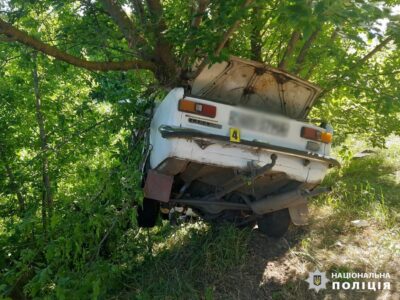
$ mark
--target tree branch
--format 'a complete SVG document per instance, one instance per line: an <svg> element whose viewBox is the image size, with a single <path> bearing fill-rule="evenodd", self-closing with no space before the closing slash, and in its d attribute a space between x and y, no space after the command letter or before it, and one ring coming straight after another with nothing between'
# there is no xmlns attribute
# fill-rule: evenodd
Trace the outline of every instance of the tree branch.
<svg viewBox="0 0 400 300"><path fill-rule="evenodd" d="M131 0L130 2L132 3L135 13L138 18L143 25L144 25L148 22L147 21L145 17L145 12L142 1L140 0Z"/></svg>
<svg viewBox="0 0 400 300"><path fill-rule="evenodd" d="M351 67L351 72L355 72L365 63L377 53L383 49L389 42L393 40L393 36L387 36L381 43L376 46L368 53L354 64L352 68ZM348 75L348 71L343 74L335 79L331 86L323 91L320 95L320 97L321 97L337 87L343 85L343 81L342 80Z"/></svg>
<svg viewBox="0 0 400 300"><path fill-rule="evenodd" d="M198 5L196 12L191 24L192 28L198 28L200 25L206 9L209 3L209 0L199 0L197 1Z"/></svg>
<svg viewBox="0 0 400 300"><path fill-rule="evenodd" d="M10 37L4 36L6 37L0 37L0 42L15 42L16 40Z"/></svg>
<svg viewBox="0 0 400 300"><path fill-rule="evenodd" d="M321 27L320 27L315 30L312 33L306 41L301 49L296 61L295 73L299 73L302 70L304 61L307 55L309 50L316 39L321 29Z"/></svg>
<svg viewBox="0 0 400 300"><path fill-rule="evenodd" d="M134 31L135 26L133 22L126 13L121 7L116 0L100 0L104 8L118 26L128 42L129 47L132 48L134 44L139 44L143 45L146 44L145 40L138 35L135 30Z"/></svg>
<svg viewBox="0 0 400 300"><path fill-rule="evenodd" d="M218 56L224 47L228 40L240 24L242 20L241 19L237 19L232 25L225 33L222 37L222 38L219 44L216 48L213 55ZM246 1L242 4L240 9L243 10L247 8L252 2L252 0L244 0Z"/></svg>
<svg viewBox="0 0 400 300"><path fill-rule="evenodd" d="M337 26L333 31L330 37L330 40L333 41L335 40L339 33L339 26Z"/></svg>
<svg viewBox="0 0 400 300"><path fill-rule="evenodd" d="M259 22L261 17L261 9L256 7L255 12L253 9L253 13L254 15L252 21L252 28L250 34L250 53L251 59L257 61L261 61L262 59L261 55L262 49L262 37L261 30L263 26L260 26Z"/></svg>
<svg viewBox="0 0 400 300"><path fill-rule="evenodd" d="M161 16L162 14L162 6L160 1L158 0L147 0L147 5L151 13L155 15Z"/></svg>
<svg viewBox="0 0 400 300"><path fill-rule="evenodd" d="M114 62L100 62L88 61L71 55L64 52L53 46L46 44L41 41L14 27L1 19L0 20L0 34L4 34L9 37L25 45L57 59L82 68L93 71L117 71L115 70L124 71L134 69L145 69L155 71L156 67L153 63L141 60L137 60Z"/></svg>
<svg viewBox="0 0 400 300"><path fill-rule="evenodd" d="M162 72L165 77L175 77L178 67L175 60L175 57L172 49L173 49L172 45L170 44L169 41L164 37L163 32L165 32L167 30L167 26L163 17L163 9L160 0L146 0L152 19L154 25L153 27L153 31L156 38L155 55L160 59L160 61L163 64L163 66L159 66L159 69L163 69L164 71ZM168 78L165 78L163 80L168 80ZM171 78L169 78L169 81L171 81Z"/></svg>
<svg viewBox="0 0 400 300"><path fill-rule="evenodd" d="M314 71L318 65L319 61L314 61L309 68L305 76L303 76L303 79L308 80L312 75ZM336 26L333 31L331 35L329 40L331 45L332 45L338 36L340 28L339 26Z"/></svg>
<svg viewBox="0 0 400 300"><path fill-rule="evenodd" d="M362 58L360 60L358 64L361 65L365 63L367 61L378 52L382 50L389 42L393 40L393 37L391 36L389 36L386 38L379 44L375 47L368 53Z"/></svg>
<svg viewBox="0 0 400 300"><path fill-rule="evenodd" d="M48 147L47 133L45 127L45 117L42 111L42 105L40 92L39 87L39 81L37 61L37 52L35 52L33 58L34 62L34 66L32 71L34 92L35 100L35 105L36 119L39 129L39 138L41 150L43 154L41 158L42 164L42 180L43 184L42 207L42 220L45 233L46 234L49 223L49 220L51 220L53 207L53 197L51 183L50 173L49 169L50 169L48 157L46 151Z"/></svg>
<svg viewBox="0 0 400 300"><path fill-rule="evenodd" d="M220 42L217 46L214 51L214 56L218 56L221 52L224 47L231 36L233 34L240 24L242 20L238 18L231 26L223 35ZM188 77L193 78L197 77L201 72L207 65L209 61L207 58L204 58L199 65L196 70L196 71L189 75ZM244 0L246 1L242 4L240 9L243 10L249 7L253 0Z"/></svg>
<svg viewBox="0 0 400 300"><path fill-rule="evenodd" d="M293 53L295 49L295 47L300 38L300 32L296 30L293 30L290 40L289 39L288 45L282 58L279 64L278 63L278 68L282 69L286 69L288 60L291 56Z"/></svg>

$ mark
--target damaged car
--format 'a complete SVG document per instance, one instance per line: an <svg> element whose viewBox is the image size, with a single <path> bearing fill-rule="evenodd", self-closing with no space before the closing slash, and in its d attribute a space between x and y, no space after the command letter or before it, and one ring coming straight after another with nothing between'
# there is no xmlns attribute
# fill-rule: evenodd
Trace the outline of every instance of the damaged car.
<svg viewBox="0 0 400 300"><path fill-rule="evenodd" d="M173 88L156 109L151 122L144 165L144 202L138 209L138 225L142 227L154 227L160 214L167 216L177 212L188 215L194 214L208 221L228 221L240 226L258 226L259 230L271 237L280 237L286 232L290 224L303 225L307 223L307 198L329 191L319 186L329 168L339 166L338 161L330 156L333 131L328 123L316 125L307 122L307 116L321 92L319 87L286 72L254 61L231 57L228 61L214 64L205 68L187 87Z"/></svg>

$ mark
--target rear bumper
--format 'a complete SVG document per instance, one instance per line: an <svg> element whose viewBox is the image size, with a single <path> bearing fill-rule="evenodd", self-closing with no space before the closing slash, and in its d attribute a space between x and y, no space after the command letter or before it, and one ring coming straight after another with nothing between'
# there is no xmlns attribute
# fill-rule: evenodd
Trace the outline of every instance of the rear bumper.
<svg viewBox="0 0 400 300"><path fill-rule="evenodd" d="M262 149L274 152L281 153L291 156L302 158L325 163L330 167L340 167L340 163L335 159L331 157L324 156L311 152L303 151L269 144L257 141L251 141L242 139L240 143L234 143L237 144L242 145L250 147ZM159 128L159 132L163 138L172 138L203 139L213 140L222 142L230 144L229 137L220 135L212 134L193 129L177 127L173 127L165 125L161 125Z"/></svg>

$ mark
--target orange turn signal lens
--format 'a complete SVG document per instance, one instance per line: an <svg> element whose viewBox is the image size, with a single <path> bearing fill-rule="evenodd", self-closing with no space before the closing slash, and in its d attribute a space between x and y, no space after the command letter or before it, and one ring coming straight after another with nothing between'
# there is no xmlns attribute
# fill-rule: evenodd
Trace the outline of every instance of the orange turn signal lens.
<svg viewBox="0 0 400 300"><path fill-rule="evenodd" d="M323 132L321 135L321 141L325 143L330 143L332 140L332 133L328 132Z"/></svg>
<svg viewBox="0 0 400 300"><path fill-rule="evenodd" d="M179 101L179 109L180 111L189 112L195 112L195 102L194 102L187 100L183 100L183 99Z"/></svg>
<svg viewBox="0 0 400 300"><path fill-rule="evenodd" d="M212 105L205 104L192 101L184 99L180 99L178 106L179 111L191 113L213 118L216 116L216 107Z"/></svg>
<svg viewBox="0 0 400 300"><path fill-rule="evenodd" d="M300 134L303 138L320 142L329 143L332 141L332 133L328 132L321 131L317 129L308 127L302 127L301 132Z"/></svg>

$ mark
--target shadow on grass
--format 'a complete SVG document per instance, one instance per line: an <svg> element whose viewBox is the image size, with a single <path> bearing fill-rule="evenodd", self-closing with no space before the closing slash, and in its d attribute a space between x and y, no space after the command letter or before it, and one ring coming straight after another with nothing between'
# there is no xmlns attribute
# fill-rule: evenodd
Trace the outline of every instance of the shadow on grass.
<svg viewBox="0 0 400 300"><path fill-rule="evenodd" d="M138 262L132 262L136 265L126 276L125 282L126 290L119 293L117 299L259 299L267 299L271 293L269 286L264 288L260 287L266 265L269 261L283 256L291 246L286 239L272 240L255 230L245 229L240 230L228 224L220 226L210 226L198 221L197 223L184 225L178 229L166 225L161 227L164 242L153 244L153 252L146 255ZM296 243L301 239L299 235L289 243ZM160 232L156 238L159 239Z"/></svg>
<svg viewBox="0 0 400 300"><path fill-rule="evenodd" d="M185 225L178 228L165 225L158 228L154 235L150 234L152 252L132 262L133 266L123 279L126 289L118 293L118 299L311 299L376 299L377 295L362 291L334 291L330 289L317 293L309 289L304 279L307 269L316 269L319 264L313 254L331 247L344 235L350 238L358 233L348 227L349 221L359 218L365 218L377 220L388 229L400 210L398 198L400 187L394 175L398 167L390 162L382 155L372 155L361 159L354 160L340 170L336 170L327 176L324 185L333 186L334 192L327 196L322 196L312 202L318 206L328 206L334 211L321 221L316 214L310 226L292 228L284 238L277 240L270 239L255 230L239 230L230 225L218 226L210 226L200 222ZM363 268L348 269L338 261L336 265L325 266L329 271L352 272L365 272ZM334 255L340 257L340 248L333 248Z"/></svg>
<svg viewBox="0 0 400 300"><path fill-rule="evenodd" d="M317 293L309 288L305 280L307 270L314 270L320 265L312 251L317 252L328 246L322 242L309 245L304 244L310 236L310 227L292 227L283 239L271 239L262 234L256 229L239 230L230 225L218 226L210 226L200 222L193 224L186 224L178 229L168 225L162 226L153 244L153 251L132 264L136 264L124 279L126 289L118 294L117 299L274 299L376 299L376 293L360 291L333 291L329 284L328 289ZM327 269L324 265L321 271L354 272L366 272L363 268L347 268L338 261L338 265L332 265ZM321 235L330 231L331 222L321 224L319 229L313 228L313 235ZM331 238L333 243L341 233L333 232ZM159 241L161 235L164 235L164 242ZM311 252L307 251L308 246L312 248Z"/></svg>

